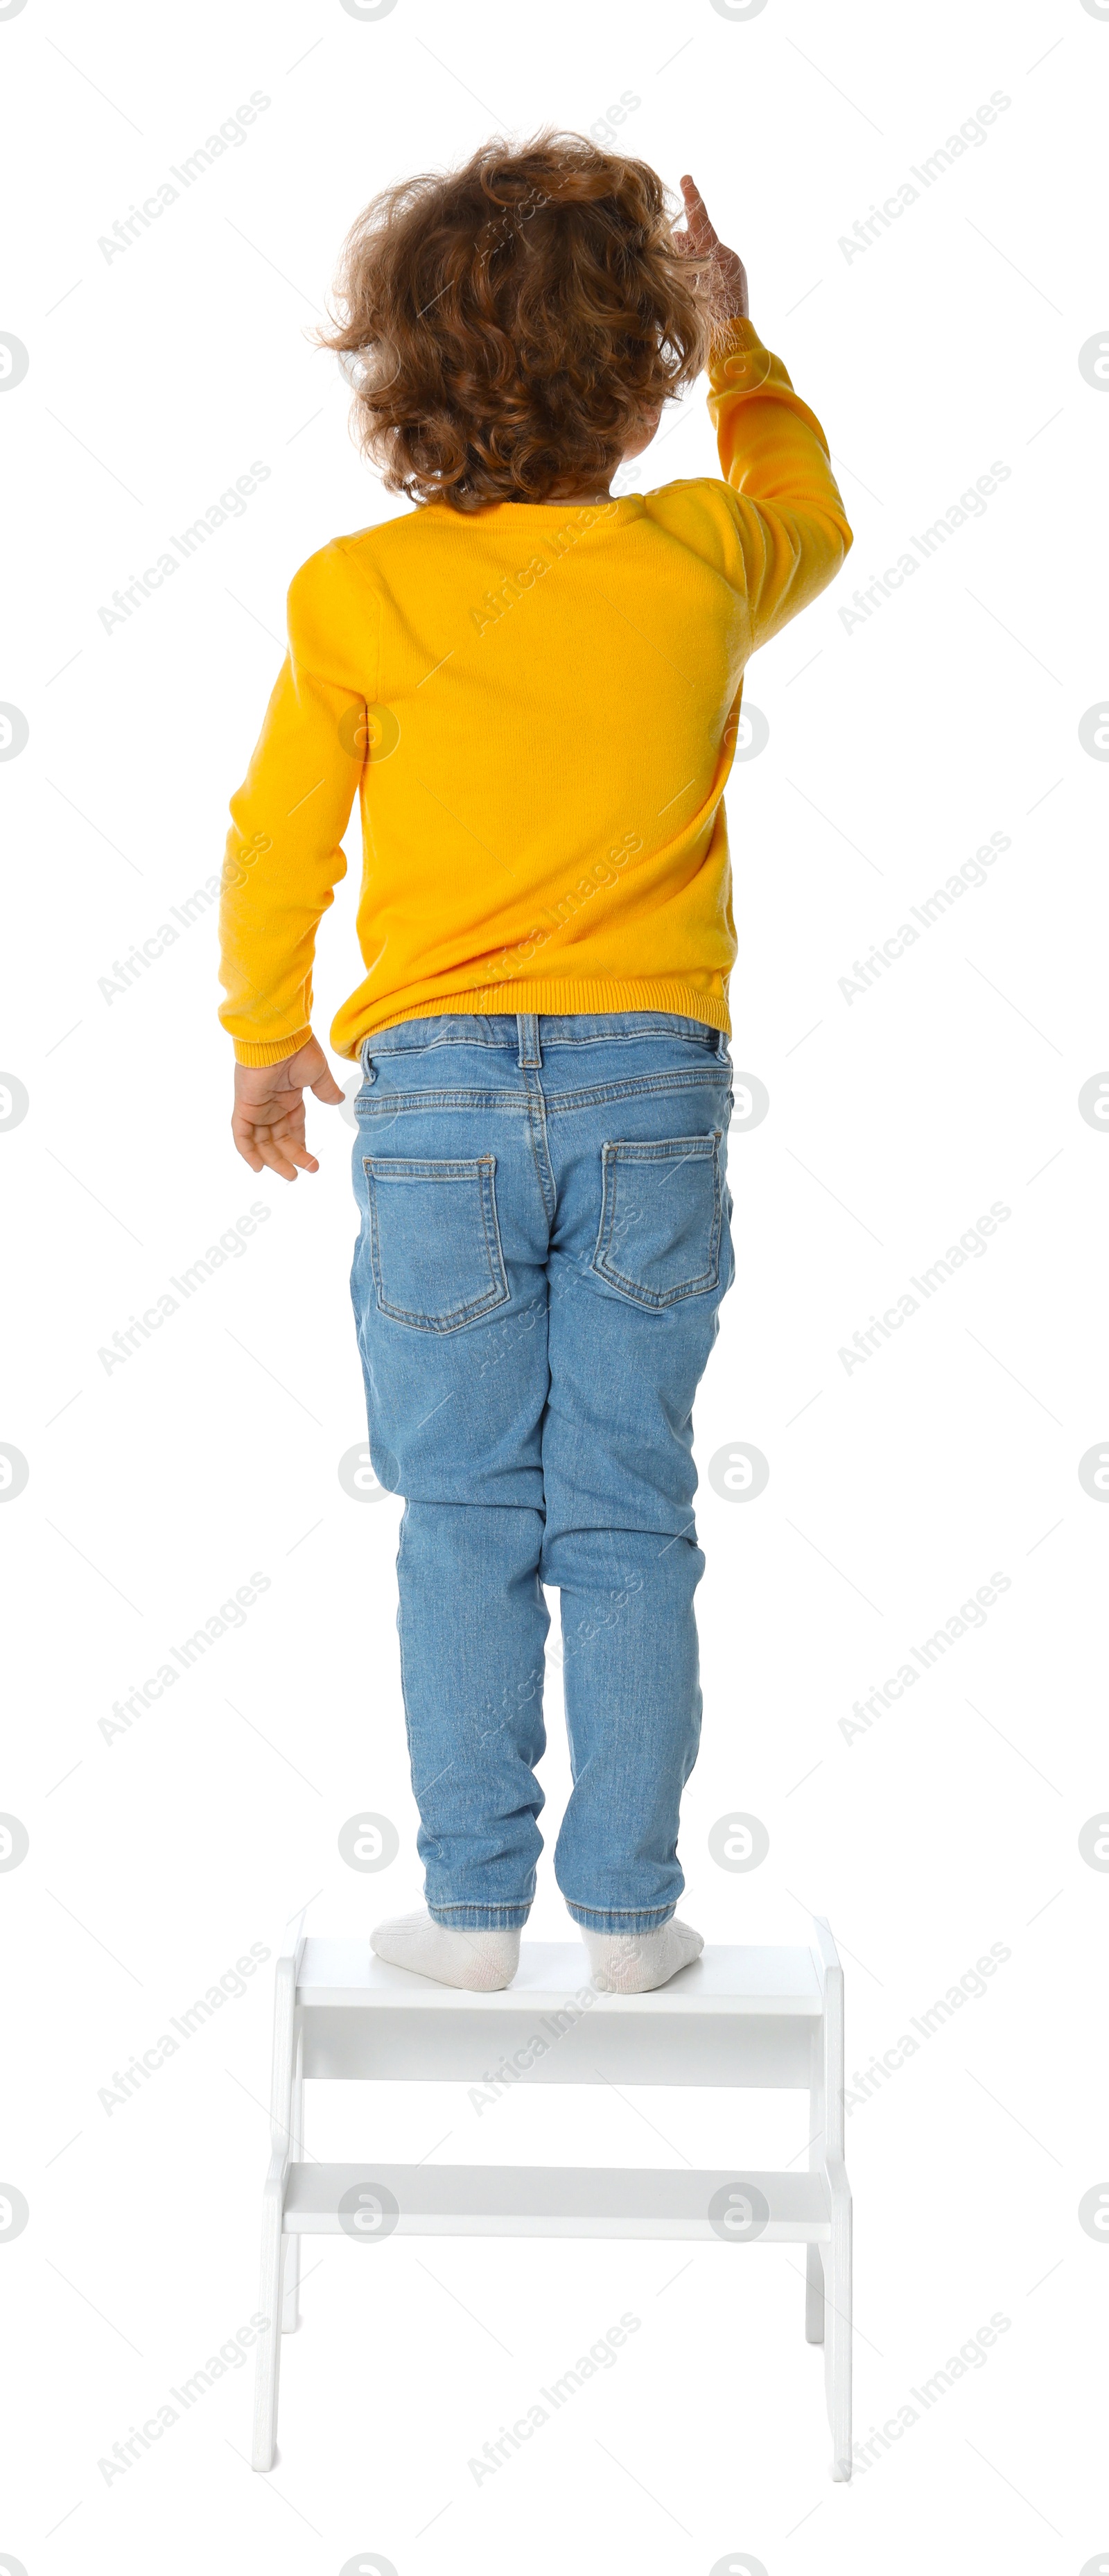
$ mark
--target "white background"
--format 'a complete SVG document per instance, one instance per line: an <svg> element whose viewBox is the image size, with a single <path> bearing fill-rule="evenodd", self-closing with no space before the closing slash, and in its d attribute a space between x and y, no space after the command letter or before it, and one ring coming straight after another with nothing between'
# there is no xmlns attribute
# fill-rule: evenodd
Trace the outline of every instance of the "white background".
<svg viewBox="0 0 1109 2576"><path fill-rule="evenodd" d="M31 738L0 773L6 827L5 1067L30 1105L0 1136L7 1227L4 1439L31 1471L2 1512L11 1671L1 1805L28 1828L28 1857L1 1880L8 2086L0 2176L26 2196L29 2225L1 2247L11 2460L0 2545L28 2573L246 2566L333 2576L360 2552L420 2571L621 2569L696 2576L755 2557L772 2576L958 2564L1074 2575L1109 2563L1094 2360L1109 2251L1078 2224L1078 2200L1109 2173L1102 2107L1105 1877L1079 1857L1078 1833L1106 1793L1099 1608L1109 1518L1077 1468L1105 1436L1103 1132L1079 1115L1079 1087L1106 1066L1103 803L1109 774L1078 740L1106 673L1096 534L1108 409L1077 353L1108 325L1094 211L1077 186L1103 156L1108 11L1070 0L945 0L925 11L773 0L748 24L708 5L462 9L415 0L362 24L333 0L165 12L11 0L0 12L9 271L1 320L31 361L0 403L14 600L0 677ZM734 1059L768 1086L770 1115L731 1150L739 1273L697 1415L698 1457L753 1442L771 1464L766 1491L739 1507L702 1482L704 1745L684 1807L685 1912L713 1940L804 1940L807 1908L828 1912L847 1966L849 2080L997 1945L1012 1955L847 2121L857 2240L856 2430L864 2441L996 2313L1006 2331L846 2489L829 2484L820 2356L803 2343L801 2255L622 2245L312 2245L300 2333L284 2346L280 2462L268 2480L248 2469L250 2364L228 2373L120 2475L98 2466L256 2310L258 2195L266 2158L270 1966L120 2106L98 2097L210 1985L311 1897L315 1927L354 1932L419 1900L393 1617L397 1504L348 1499L336 1463L366 1432L346 1283L354 1226L343 1121L313 1110L317 1179L254 1181L229 1145L231 1051L215 1020L214 913L110 1000L100 980L220 866L225 820L281 657L285 586L312 549L396 509L353 451L337 365L309 347L347 223L384 181L550 123L588 130L626 90L638 100L618 138L675 186L687 167L749 267L754 321L826 426L857 543L840 583L757 660L747 684L771 738L729 787L738 927ZM802 2097L527 2095L477 2118L462 2092L329 2089L312 2108L315 2153L760 2164L803 2148ZM627 2309L641 2329L523 2453L478 2485L468 2460ZM108 1741L98 1722L258 1568L271 1588L175 1690ZM110 632L96 612L259 458L270 479L177 575ZM272 1211L247 1248L110 1372L99 1350L257 1200ZM839 982L994 831L1012 847L870 990L848 1001ZM1011 1587L902 1702L848 1740L839 1722L998 1569ZM838 610L999 459L1011 475L895 596L848 632ZM255 90L269 99L248 134L115 258L97 243ZM1011 1215L890 1340L849 1373L838 1353L997 1200ZM1011 105L872 245L849 260L839 240L997 90ZM621 489L716 470L701 386ZM358 974L349 879L319 942L319 1032ZM396 1820L401 1854L379 1878L346 1868L336 1838L361 1801ZM766 1822L770 1855L750 1877L717 1868L706 1839L731 1802ZM548 1852L567 1785L557 1675L551 1675ZM531 1932L566 1934L548 1859Z"/></svg>

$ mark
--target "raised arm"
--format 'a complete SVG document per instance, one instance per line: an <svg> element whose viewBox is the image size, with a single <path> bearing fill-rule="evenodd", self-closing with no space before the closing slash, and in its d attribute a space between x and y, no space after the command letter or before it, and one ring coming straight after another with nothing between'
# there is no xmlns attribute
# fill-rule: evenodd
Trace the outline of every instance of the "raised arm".
<svg viewBox="0 0 1109 2576"><path fill-rule="evenodd" d="M778 631L829 583L841 566L853 537L830 465L828 445L819 420L795 392L783 363L765 348L749 317L746 272L737 254L720 243L692 178L681 180L687 215L686 232L673 235L676 245L708 277L715 325L710 349L708 409L715 427L722 472L736 499L733 518L736 547L733 577L746 596L751 613L751 651Z"/></svg>

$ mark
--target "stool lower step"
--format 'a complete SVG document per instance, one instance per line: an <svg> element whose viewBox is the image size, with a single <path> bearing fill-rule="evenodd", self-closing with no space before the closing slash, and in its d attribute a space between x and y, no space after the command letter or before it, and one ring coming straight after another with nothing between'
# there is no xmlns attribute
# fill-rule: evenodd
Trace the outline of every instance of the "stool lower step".
<svg viewBox="0 0 1109 2576"><path fill-rule="evenodd" d="M285 2234L348 2234L356 2241L374 2242L390 2234L419 2236L480 2234L511 2237L616 2238L718 2242L821 2243L830 2240L831 2222L827 2188L821 2173L715 2170L294 2163L288 2168L282 2224Z"/></svg>

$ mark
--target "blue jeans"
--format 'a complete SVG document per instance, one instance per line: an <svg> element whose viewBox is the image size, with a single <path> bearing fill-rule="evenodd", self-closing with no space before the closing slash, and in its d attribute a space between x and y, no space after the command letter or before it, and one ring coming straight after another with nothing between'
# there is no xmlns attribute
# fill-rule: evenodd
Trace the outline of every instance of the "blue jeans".
<svg viewBox="0 0 1109 2576"><path fill-rule="evenodd" d="M365 1040L353 1176L362 1220L351 1284L366 1386L372 1465L382 1484L405 1497L398 1564L402 1688L428 1911L446 1927L512 1928L525 1922L535 1893L542 1752L546 1585L561 1592L564 1691L573 1787L554 1852L555 1877L574 1921L600 1932L652 1931L671 1917L685 1881L676 1854L681 1791L697 1756L701 1711L693 1595L704 1566L693 1523L692 1405L734 1269L725 1163L731 1071L726 1039L714 1029L671 1014L442 1016L406 1023Z"/></svg>

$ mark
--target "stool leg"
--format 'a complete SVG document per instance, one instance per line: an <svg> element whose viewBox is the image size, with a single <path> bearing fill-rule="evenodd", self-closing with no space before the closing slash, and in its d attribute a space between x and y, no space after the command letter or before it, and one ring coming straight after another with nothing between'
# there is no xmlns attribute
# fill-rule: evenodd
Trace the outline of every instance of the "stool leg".
<svg viewBox="0 0 1109 2576"><path fill-rule="evenodd" d="M831 2477L839 2483L850 2479L852 2472L852 2253L851 2206L849 2192L832 2189L832 2240L827 2250L825 2354L826 2391L833 2452Z"/></svg>
<svg viewBox="0 0 1109 2576"><path fill-rule="evenodd" d="M281 2285L283 2248L288 2241L283 2233L284 2178L270 2176L264 2188L260 2293L260 2312L266 2321L258 2337L252 2460L255 2470L267 2471L273 2467L276 2441L280 2348Z"/></svg>
<svg viewBox="0 0 1109 2576"><path fill-rule="evenodd" d="M296 2331L299 2320L299 2293L301 2241L299 2233L294 2233L286 2238L284 2262L284 2289L281 2324L283 2333ZM302 2161L304 2121L303 2039L298 2037L295 2075L292 2090L290 2122L290 2157L293 2162Z"/></svg>
<svg viewBox="0 0 1109 2576"><path fill-rule="evenodd" d="M805 2337L810 2344L822 2344L825 2336L825 2299L824 2278L820 2246L811 2242L806 2248Z"/></svg>
<svg viewBox="0 0 1109 2576"><path fill-rule="evenodd" d="M283 2267L288 2240L284 2231L284 2206L294 2120L298 2135L302 2124L302 2101L292 2102L301 2085L302 2045L296 2026L297 1979L304 1946L300 1915L285 1940L275 1968L270 2127L270 2161L264 2186L259 2311L264 2320L257 2348L252 2466L266 2472L273 2466L276 2444ZM296 2322L298 2268L291 2277L291 2324Z"/></svg>

